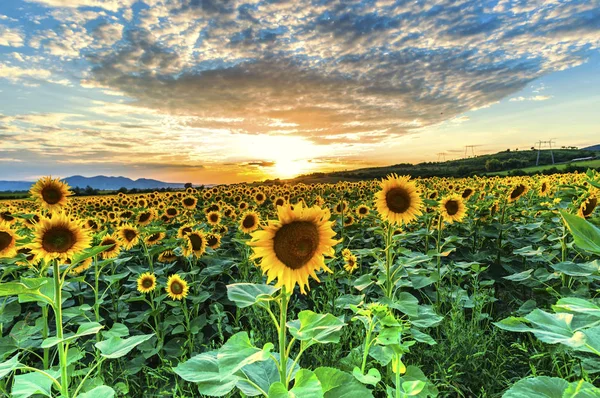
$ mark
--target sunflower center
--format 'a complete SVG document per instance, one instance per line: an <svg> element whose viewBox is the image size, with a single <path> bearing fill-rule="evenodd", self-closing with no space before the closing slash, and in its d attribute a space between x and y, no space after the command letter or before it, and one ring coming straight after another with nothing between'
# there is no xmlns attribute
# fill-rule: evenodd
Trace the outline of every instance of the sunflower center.
<svg viewBox="0 0 600 398"><path fill-rule="evenodd" d="M183 202L185 206L190 206L194 205L195 201L193 198L185 198Z"/></svg>
<svg viewBox="0 0 600 398"><path fill-rule="evenodd" d="M107 239L101 242L101 246L111 246L105 250L107 251L110 251L115 248L116 242L114 239Z"/></svg>
<svg viewBox="0 0 600 398"><path fill-rule="evenodd" d="M139 222L146 222L150 217L150 213L142 213L139 218Z"/></svg>
<svg viewBox="0 0 600 398"><path fill-rule="evenodd" d="M76 241L76 237L74 233L69 229L65 227L57 226L52 228L45 232L42 238L42 246L47 252L60 253L64 253L72 248Z"/></svg>
<svg viewBox="0 0 600 398"><path fill-rule="evenodd" d="M131 242L137 235L135 231L130 229L126 229L124 232L125 239L129 242Z"/></svg>
<svg viewBox="0 0 600 398"><path fill-rule="evenodd" d="M0 251L1 251L7 248L11 244L13 239L11 235L9 233L2 231L0 231Z"/></svg>
<svg viewBox="0 0 600 398"><path fill-rule="evenodd" d="M62 198L62 194L60 190L55 187L51 186L49 186L42 189L41 194L45 202L51 205L58 203Z"/></svg>
<svg viewBox="0 0 600 398"><path fill-rule="evenodd" d="M142 282L142 286L147 289L151 288L153 286L153 282L151 278L144 278Z"/></svg>
<svg viewBox="0 0 600 398"><path fill-rule="evenodd" d="M173 208L169 208L168 210L167 208L167 214L168 214L172 216L176 215L177 214L177 210Z"/></svg>
<svg viewBox="0 0 600 398"><path fill-rule="evenodd" d="M587 217L591 215L597 204L597 199L595 198L589 198L584 207L582 212L585 217Z"/></svg>
<svg viewBox="0 0 600 398"><path fill-rule="evenodd" d="M389 190L386 194L386 202L389 209L395 213L403 213L407 211L410 207L411 202L410 198L410 194L403 188L397 187Z"/></svg>
<svg viewBox="0 0 600 398"><path fill-rule="evenodd" d="M367 212L367 208L362 207L359 209L359 213L362 215L366 214Z"/></svg>
<svg viewBox="0 0 600 398"><path fill-rule="evenodd" d="M193 250L196 251L201 250L202 246L202 239L199 235L195 234L189 234L188 237L191 243L192 247Z"/></svg>
<svg viewBox="0 0 600 398"><path fill-rule="evenodd" d="M547 184L544 182L541 187L541 192L544 193L546 192L547 188Z"/></svg>
<svg viewBox="0 0 600 398"><path fill-rule="evenodd" d="M217 238L213 236L209 236L207 240L207 244L210 246L215 246L218 242Z"/></svg>
<svg viewBox="0 0 600 398"><path fill-rule="evenodd" d="M192 232L192 231L191 227L183 227L181 231L184 236Z"/></svg>
<svg viewBox="0 0 600 398"><path fill-rule="evenodd" d="M218 220L218 216L215 214L213 214L210 216L210 220L213 222L217 222Z"/></svg>
<svg viewBox="0 0 600 398"><path fill-rule="evenodd" d="M151 235L148 239L149 242L157 241L159 239L160 235L159 233L155 233Z"/></svg>
<svg viewBox="0 0 600 398"><path fill-rule="evenodd" d="M445 203L445 208L448 214L448 215L452 216L458 213L459 209L459 205L458 201L454 200L450 200Z"/></svg>
<svg viewBox="0 0 600 398"><path fill-rule="evenodd" d="M14 220L14 218L9 212L5 212L1 214L3 220L10 222Z"/></svg>
<svg viewBox="0 0 600 398"><path fill-rule="evenodd" d="M176 281L175 281L171 283L170 289L173 294L178 295L183 293L183 288L182 284Z"/></svg>
<svg viewBox="0 0 600 398"><path fill-rule="evenodd" d="M244 218L243 223L244 228L251 228L255 225L254 218L252 215L249 215Z"/></svg>
<svg viewBox="0 0 600 398"><path fill-rule="evenodd" d="M302 267L312 258L318 247L319 243L319 233L317 228L313 223L306 221L295 221L281 227L274 236L274 250L277 257L286 267L293 269L298 269Z"/></svg>
<svg viewBox="0 0 600 398"><path fill-rule="evenodd" d="M511 194L511 199L515 199L522 195L525 189L525 186L521 184L514 189Z"/></svg>
<svg viewBox="0 0 600 398"><path fill-rule="evenodd" d="M463 191L462 197L466 199L466 198L470 197L473 192L473 190L469 188L468 188Z"/></svg>

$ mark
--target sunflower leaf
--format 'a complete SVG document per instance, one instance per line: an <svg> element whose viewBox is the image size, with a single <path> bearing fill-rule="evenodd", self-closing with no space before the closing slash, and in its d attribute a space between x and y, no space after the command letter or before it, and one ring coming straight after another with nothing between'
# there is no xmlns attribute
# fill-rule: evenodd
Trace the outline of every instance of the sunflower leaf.
<svg viewBox="0 0 600 398"><path fill-rule="evenodd" d="M219 364L217 358L217 350L197 355L186 361L181 363L173 369L176 374L185 380L196 383L200 394L211 396L223 396L229 393L235 386L239 378L231 373L220 373Z"/></svg>
<svg viewBox="0 0 600 398"><path fill-rule="evenodd" d="M108 358L114 359L115 358L119 358L127 354L138 345L148 340L154 336L153 334L148 334L144 335L140 335L131 337L126 339L122 339L119 337L113 337L107 340L102 341L95 344L96 348L100 350L102 356Z"/></svg>
<svg viewBox="0 0 600 398"><path fill-rule="evenodd" d="M227 285L227 293L229 300L233 301L240 308L245 308L253 305L261 301L270 299L273 294L280 289L272 286L263 284L241 283Z"/></svg>
<svg viewBox="0 0 600 398"><path fill-rule="evenodd" d="M582 249L596 254L600 254L600 229L584 219L574 215L561 211L560 213L567 227L573 236L576 245Z"/></svg>
<svg viewBox="0 0 600 398"><path fill-rule="evenodd" d="M341 335L341 329L346 325L341 319L329 314L318 314L308 310L304 310L299 313L299 319L288 322L287 325L292 336L301 341L311 340L320 343L338 343Z"/></svg>
<svg viewBox="0 0 600 398"><path fill-rule="evenodd" d="M262 350L252 345L246 332L239 332L231 337L219 350L217 356L219 369L222 374L233 374L245 366L252 363L269 359L270 352L275 346L271 343L267 343Z"/></svg>

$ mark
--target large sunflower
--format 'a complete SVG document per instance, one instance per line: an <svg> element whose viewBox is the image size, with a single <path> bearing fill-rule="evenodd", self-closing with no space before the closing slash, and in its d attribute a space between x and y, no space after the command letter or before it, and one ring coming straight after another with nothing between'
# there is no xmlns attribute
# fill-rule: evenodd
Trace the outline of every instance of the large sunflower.
<svg viewBox="0 0 600 398"><path fill-rule="evenodd" d="M528 189L528 188L525 184L521 183L516 185L510 190L510 192L508 196L508 202L514 202L527 193Z"/></svg>
<svg viewBox="0 0 600 398"><path fill-rule="evenodd" d="M308 277L311 276L319 282L315 271L323 269L328 272L333 272L324 264L324 255L333 256L334 252L333 246L341 241L333 239L335 233L332 228L333 223L330 219L330 212L319 207L306 208L301 204L296 204L293 209L290 205L280 206L277 209L279 221L272 221L262 230L251 233L252 239L248 244L253 247L252 259L261 259L260 266L267 277L267 284L277 278L276 287L285 286L288 292L292 292L297 283L300 287L300 291L305 294L305 287L308 287Z"/></svg>
<svg viewBox="0 0 600 398"><path fill-rule="evenodd" d="M399 177L393 174L381 182L381 190L375 194L376 208L382 218L390 222L399 224L403 223L405 224L410 222L417 218L421 213L421 207L422 201L419 194L419 191L415 183L410 181L410 176L405 176Z"/></svg>
<svg viewBox="0 0 600 398"><path fill-rule="evenodd" d="M466 214L466 207L463 200L462 196L458 195L451 195L451 196L444 198L441 203L439 209L441 215L444 220L449 223L457 222L461 222Z"/></svg>
<svg viewBox="0 0 600 398"><path fill-rule="evenodd" d="M0 258L11 258L15 256L17 252L16 247L16 241L18 237L17 233L12 229L8 223L0 221Z"/></svg>
<svg viewBox="0 0 600 398"><path fill-rule="evenodd" d="M181 300L187 296L189 288L185 280L183 280L178 274L174 274L169 277L167 282L166 291L169 297L170 297L174 300Z"/></svg>
<svg viewBox="0 0 600 398"><path fill-rule="evenodd" d="M41 205L43 207L49 210L54 211L62 209L68 203L68 196L73 195L69 190L69 186L58 178L54 179L50 177L43 177L34 184L30 189L30 193Z"/></svg>
<svg viewBox="0 0 600 398"><path fill-rule="evenodd" d="M598 198L592 196L588 198L580 205L580 207L578 211L578 215L583 218L589 218L592 214L598 203Z"/></svg>
<svg viewBox="0 0 600 398"><path fill-rule="evenodd" d="M136 245L139 241L139 231L134 227L128 224L125 224L118 229L117 234L123 245L125 249L129 250Z"/></svg>
<svg viewBox="0 0 600 398"><path fill-rule="evenodd" d="M187 243L183 250L185 256L193 255L198 258L202 256L205 252L206 246L206 237L202 231L194 231L189 233L185 236Z"/></svg>
<svg viewBox="0 0 600 398"><path fill-rule="evenodd" d="M34 234L35 235L32 247L32 252L35 253L37 258L45 260L47 262L53 259L58 259L64 261L83 251L90 246L91 240L87 230L83 229L80 223L72 220L63 213L58 213L49 218L42 218L36 226Z"/></svg>

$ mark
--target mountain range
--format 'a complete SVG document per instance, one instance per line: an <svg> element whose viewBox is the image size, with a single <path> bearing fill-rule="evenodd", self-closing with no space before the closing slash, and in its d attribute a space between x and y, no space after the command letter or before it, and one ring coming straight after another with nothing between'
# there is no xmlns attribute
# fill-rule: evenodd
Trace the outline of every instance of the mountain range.
<svg viewBox="0 0 600 398"><path fill-rule="evenodd" d="M135 180L125 177L98 176L92 177L86 177L77 175L62 179L72 188L78 187L83 189L89 186L95 189L104 190L117 190L123 187L130 189L136 188L141 189L179 188L183 188L185 183L177 183L163 182L158 180L142 178ZM4 181L0 180L0 192L5 191L28 191L34 182L28 181Z"/></svg>

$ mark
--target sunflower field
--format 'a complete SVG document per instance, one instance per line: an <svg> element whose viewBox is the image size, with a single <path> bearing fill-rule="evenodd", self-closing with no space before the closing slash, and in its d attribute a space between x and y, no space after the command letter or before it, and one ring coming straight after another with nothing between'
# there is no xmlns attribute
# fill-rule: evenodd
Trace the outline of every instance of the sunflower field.
<svg viewBox="0 0 600 398"><path fill-rule="evenodd" d="M163 193L75 197L60 179L42 178L31 188L30 199L0 201L0 396L20 398L194 397L209 396L286 398L451 397L600 397L600 240L599 217L600 177L593 170L585 174L560 174L544 177L493 177L412 179L394 174L383 180L309 185L232 185Z"/></svg>

